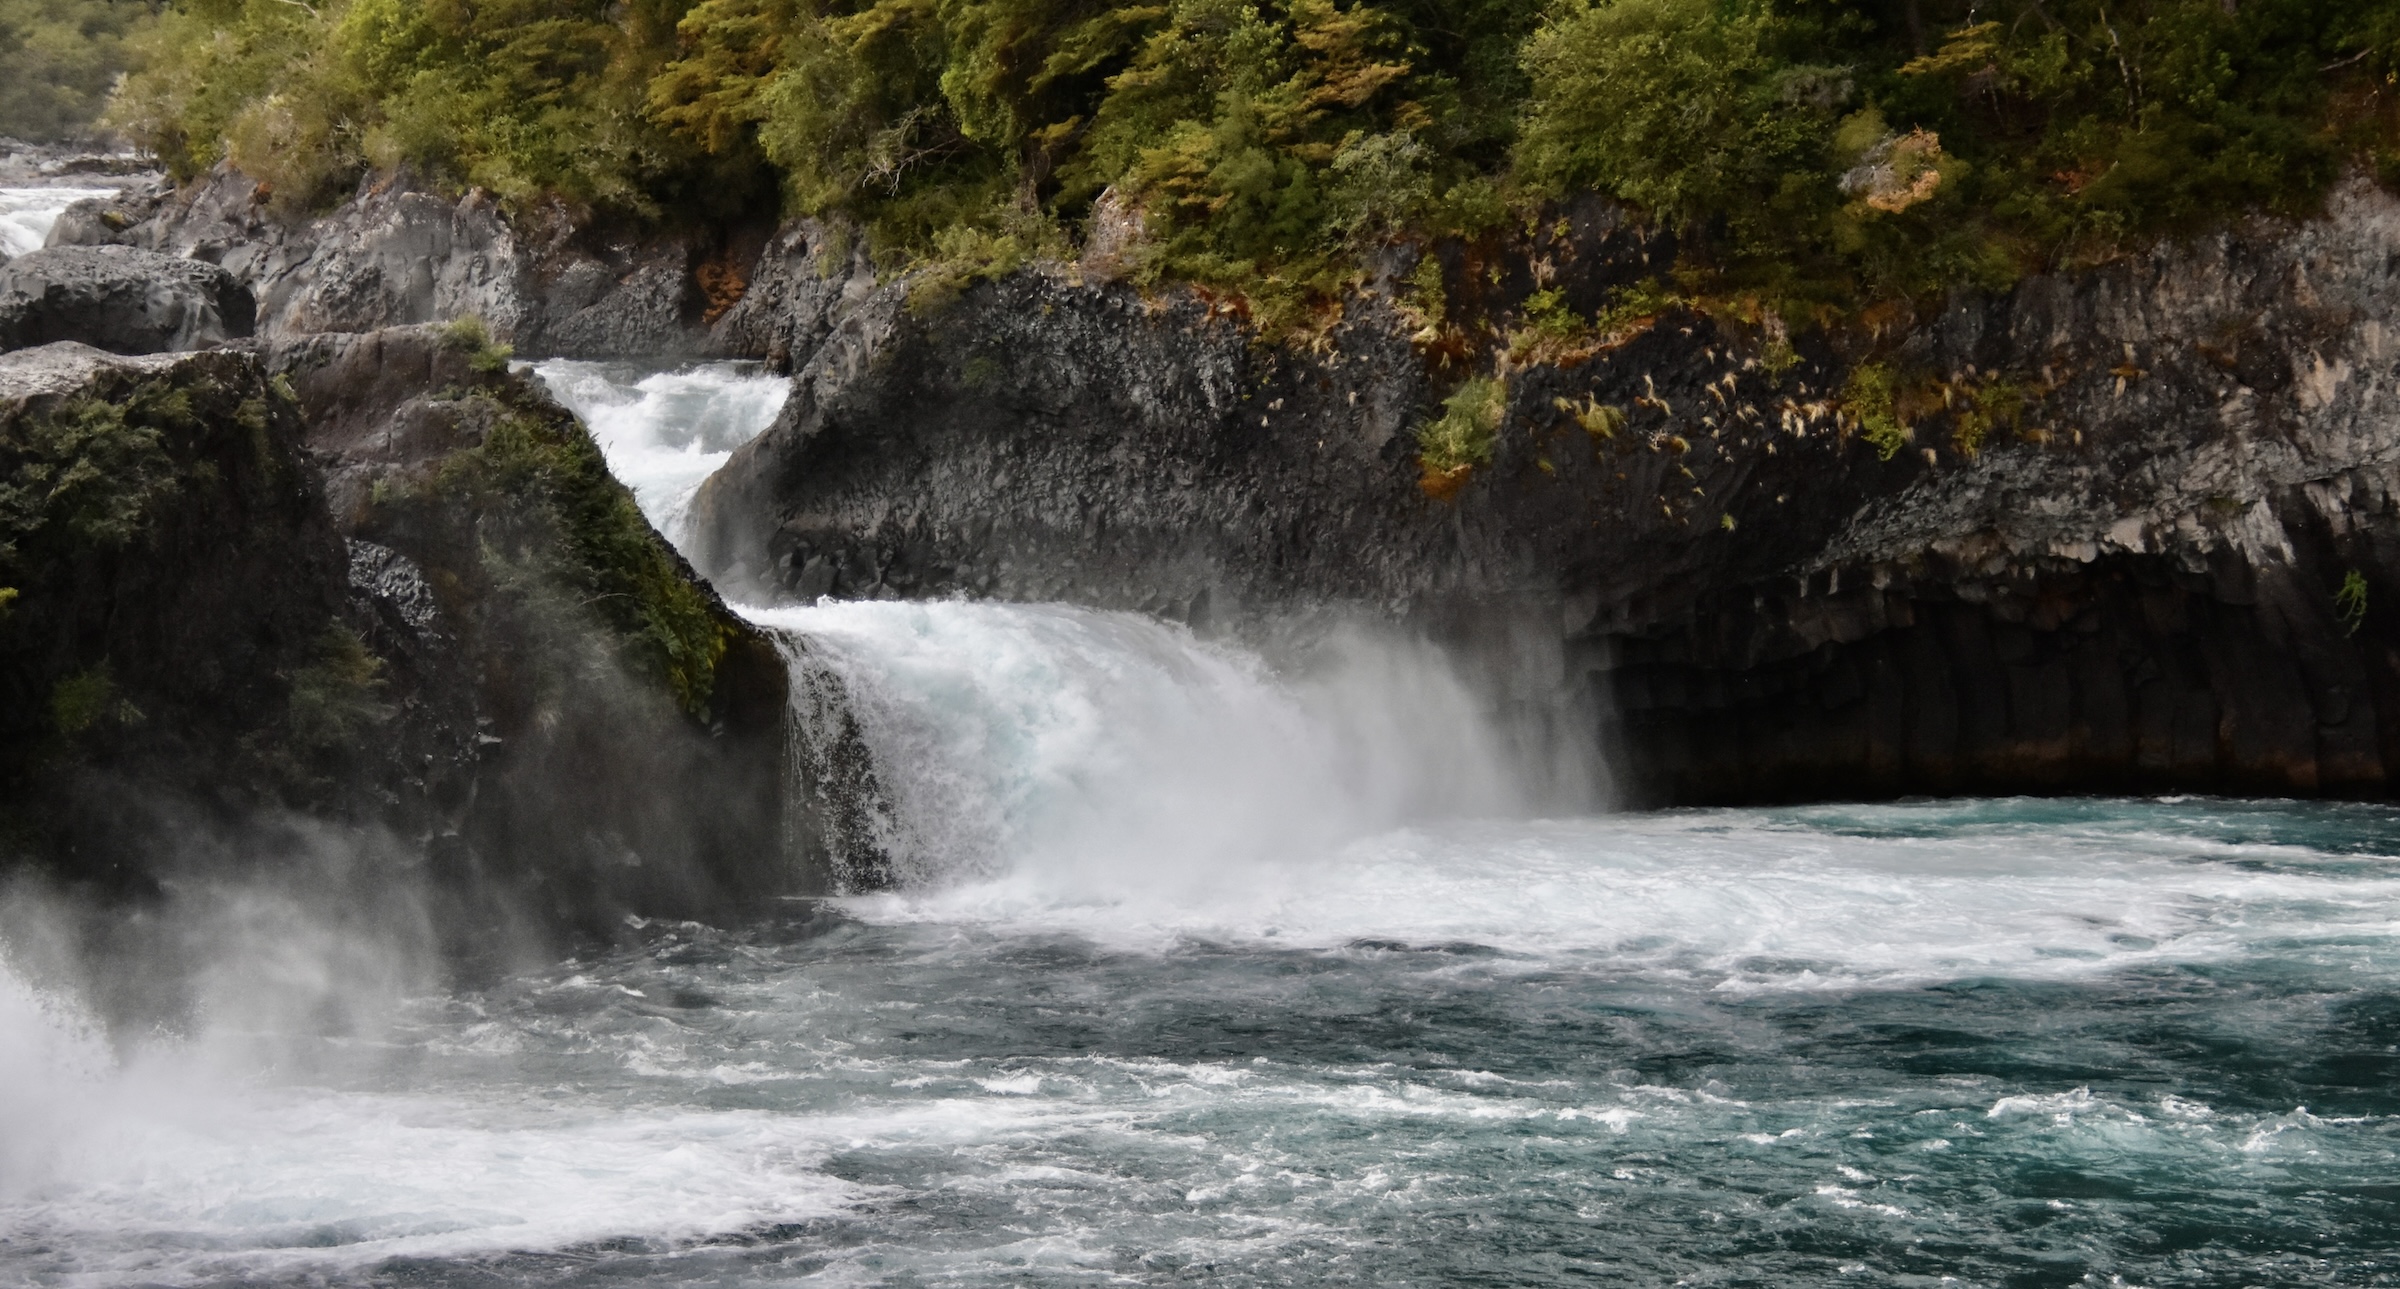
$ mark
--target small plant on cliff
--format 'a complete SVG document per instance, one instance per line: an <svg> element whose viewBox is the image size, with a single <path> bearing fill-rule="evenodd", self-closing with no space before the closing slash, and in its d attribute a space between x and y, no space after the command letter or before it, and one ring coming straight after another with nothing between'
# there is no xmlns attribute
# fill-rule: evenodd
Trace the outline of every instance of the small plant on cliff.
<svg viewBox="0 0 2400 1289"><path fill-rule="evenodd" d="M102 663L62 678L53 688L50 704L53 725L60 734L73 737L106 725L131 725L144 719L141 711L120 695L107 664Z"/></svg>
<svg viewBox="0 0 2400 1289"><path fill-rule="evenodd" d="M24 418L0 430L0 568L62 559L66 550L85 545L116 549L129 543L146 527L153 506L181 486L176 467L166 448L167 434L193 424L190 402L181 392L162 386L147 386L120 402L78 398L50 413Z"/></svg>
<svg viewBox="0 0 2400 1289"><path fill-rule="evenodd" d="M1444 401L1444 413L1418 430L1420 487L1429 497L1445 501L1455 496L1476 467L1490 464L1506 403L1506 381L1496 378L1474 377L1467 380Z"/></svg>
<svg viewBox="0 0 2400 1289"><path fill-rule="evenodd" d="M2368 585L2362 573L2356 569L2350 569L2334 595L2334 603L2338 619L2345 625L2345 635L2355 635L2364 623L2368 608Z"/></svg>
<svg viewBox="0 0 2400 1289"><path fill-rule="evenodd" d="M1853 371L1843 390L1842 400L1859 427L1861 438L1876 449L1880 460L1892 460L1909 440L1909 431L1897 415L1895 393L1896 379L1891 367L1880 363L1865 363Z"/></svg>
<svg viewBox="0 0 2400 1289"><path fill-rule="evenodd" d="M470 314L443 325L440 333L445 347L467 354L470 369L479 373L492 374L506 371L513 354L513 346L494 341L485 322L480 317Z"/></svg>
<svg viewBox="0 0 2400 1289"><path fill-rule="evenodd" d="M1593 395L1587 394L1580 403L1561 397L1554 400L1554 406L1569 417L1594 440L1612 439L1628 425L1628 415L1618 406L1599 403Z"/></svg>
<svg viewBox="0 0 2400 1289"><path fill-rule="evenodd" d="M336 625L320 636L314 658L292 675L287 711L287 724L294 742L304 749L332 749L344 747L369 730L388 721L394 712L380 698L383 664L354 632Z"/></svg>
<svg viewBox="0 0 2400 1289"><path fill-rule="evenodd" d="M2021 430L2030 396L2022 384L1995 376L1979 385L1970 385L1948 392L1956 407L1952 435L1953 445L1963 456L1977 457L1993 429Z"/></svg>

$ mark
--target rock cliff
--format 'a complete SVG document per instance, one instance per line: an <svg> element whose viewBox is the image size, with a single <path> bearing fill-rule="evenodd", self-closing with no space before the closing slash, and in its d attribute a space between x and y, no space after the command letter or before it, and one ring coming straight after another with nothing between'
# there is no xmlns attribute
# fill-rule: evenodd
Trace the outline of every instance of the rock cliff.
<svg viewBox="0 0 2400 1289"><path fill-rule="evenodd" d="M695 509L699 564L747 593L1065 598L1250 628L1298 610L1409 618L1488 659L1500 702L1602 723L1622 796L1637 802L1722 802L1954 792L2201 790L2382 796L2400 766L2400 652L2395 652L2395 358L2400 202L2355 183L2315 222L2243 230L1989 299L1967 298L1876 343L1779 355L1771 335L1673 308L1565 356L1522 341L1515 362L1412 346L1394 274L1314 351L1266 345L1198 298L1151 300L1062 272L1022 272L927 312L896 283L848 304L807 354L783 420L709 483ZM1444 248L1445 289L1488 310L1495 350L1537 284L1597 303L1661 249L1602 209L1511 248ZM1490 462L1439 500L1420 486L1415 432L1460 377L1498 364L1507 392ZM1860 371L1899 392L1876 436L1859 432Z"/></svg>
<svg viewBox="0 0 2400 1289"><path fill-rule="evenodd" d="M388 883L413 883L448 910L434 922L471 954L565 930L602 933L626 914L734 917L805 881L783 854L784 679L779 659L651 531L575 420L465 334L420 328L307 338L270 349L122 357L68 342L0 356L0 861L32 861L63 881L137 896L200 865L270 865L337 832L369 839Z"/></svg>
<svg viewBox="0 0 2400 1289"><path fill-rule="evenodd" d="M2400 205L2372 184L2345 185L2317 220L2250 227L1791 348L1726 302L1545 333L1535 292L1589 320L1672 260L1672 240L1594 204L1518 236L1433 249L1450 324L1427 326L1417 252L1398 247L1317 344L1263 344L1233 302L1113 285L1101 265L1031 268L951 294L877 278L843 236L816 227L643 241L501 217L486 204L384 187L313 223L273 220L267 195L228 171L195 190L60 227L219 263L258 293L261 334L285 339L475 314L530 353L757 356L795 372L783 419L706 487L695 509L696 562L742 595L1052 597L1147 610L1231 631L1274 634L1299 618L1359 615L1410 622L1479 658L1494 701L1524 719L1596 731L1628 802L1720 802L1952 792L2203 790L2384 796L2400 765L2400 654L2394 651L2392 327ZM1502 382L1488 462L1427 491L1416 433L1471 375Z"/></svg>

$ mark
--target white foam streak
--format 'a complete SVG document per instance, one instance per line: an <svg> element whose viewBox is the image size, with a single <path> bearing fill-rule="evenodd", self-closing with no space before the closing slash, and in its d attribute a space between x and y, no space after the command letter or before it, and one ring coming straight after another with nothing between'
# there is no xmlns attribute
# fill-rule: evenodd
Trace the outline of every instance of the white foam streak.
<svg viewBox="0 0 2400 1289"><path fill-rule="evenodd" d="M633 491L643 512L672 544L682 545L684 519L698 487L740 447L771 425L789 394L789 380L764 374L752 363L714 362L661 371L631 364L552 359L532 365L556 398L587 424L616 477Z"/></svg>

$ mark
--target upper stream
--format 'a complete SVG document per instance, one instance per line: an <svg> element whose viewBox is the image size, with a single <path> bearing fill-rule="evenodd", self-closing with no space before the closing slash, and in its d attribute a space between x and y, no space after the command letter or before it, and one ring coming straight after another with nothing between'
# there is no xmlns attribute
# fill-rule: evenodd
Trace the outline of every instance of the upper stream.
<svg viewBox="0 0 2400 1289"><path fill-rule="evenodd" d="M1362 632L1275 660L1144 618L1049 606L830 602L750 611L839 679L883 791L874 829L894 890L776 907L743 929L644 922L622 946L468 986L436 987L404 899L345 922L306 880L206 893L179 906L197 999L184 1025L103 1038L70 973L44 953L44 909L0 907L0 1282L48 1285L1881 1285L2367 1285L2400 1283L2400 816L2381 806L2187 800L1976 801L1549 817L1465 682L1431 649ZM551 364L582 408L681 407L676 431L631 412L601 437L652 515L671 521L699 478L682 459L724 453L774 415L774 386L739 370L609 371Z"/></svg>

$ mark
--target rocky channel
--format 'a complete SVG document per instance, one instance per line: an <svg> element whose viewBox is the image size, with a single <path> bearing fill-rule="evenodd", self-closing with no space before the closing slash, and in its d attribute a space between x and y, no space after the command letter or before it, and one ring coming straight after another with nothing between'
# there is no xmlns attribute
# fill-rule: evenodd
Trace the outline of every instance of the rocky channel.
<svg viewBox="0 0 2400 1289"><path fill-rule="evenodd" d="M1597 738L1616 799L1638 805L2024 793L2206 791L2383 798L2400 769L2400 404L2400 200L2360 180L2308 223L2254 226L1892 322L1884 334L1799 340L1677 305L1577 347L1524 344L1526 299L1545 287L1588 316L1673 253L1671 239L1593 203L1536 232L1483 244L1397 249L1319 338L1264 340L1232 301L1134 290L1099 261L1031 267L948 291L878 274L850 238L815 225L623 235L386 181L324 217L292 219L228 170L182 192L151 182L69 210L44 250L0 269L9 458L20 521L4 635L18 841L91 880L170 830L116 809L132 786L170 815L363 820L503 908L599 925L622 910L699 911L791 882L783 788L787 682L772 649L716 599L988 597L1133 609L1256 640L1357 620L1402 624L1471 658L1489 701L1532 731ZM529 356L753 357L793 376L783 417L702 489L685 566L632 512L574 420L507 367L498 342ZM94 503L130 524L119 537L24 502L27 474L93 416L137 423L178 485ZM1416 432L1469 376L1499 377L1505 397L1488 464L1427 488ZM1908 387L1888 435L1863 434L1852 390L1869 361ZM1433 255L1455 324L1429 327L1407 294ZM236 753L273 746L317 749L268 775Z"/></svg>

